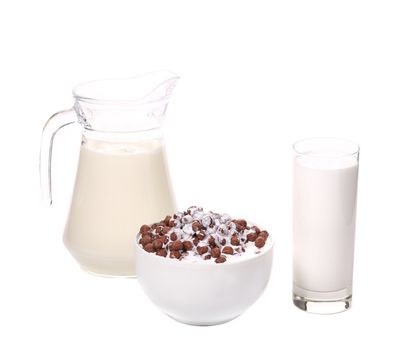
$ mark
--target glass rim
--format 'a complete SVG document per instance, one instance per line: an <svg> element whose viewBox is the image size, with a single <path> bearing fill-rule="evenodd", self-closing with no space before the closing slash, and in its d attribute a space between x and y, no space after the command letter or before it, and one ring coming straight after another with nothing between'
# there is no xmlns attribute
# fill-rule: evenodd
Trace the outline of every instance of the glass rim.
<svg viewBox="0 0 401 350"><path fill-rule="evenodd" d="M300 156L315 157L321 157L323 156L329 158L338 158L345 157L354 156L358 155L360 151L360 147L358 143L349 140L344 138L332 137L312 137L310 138L306 138L296 141L292 146L293 150L295 154ZM332 154L328 155L328 154L323 155L319 154L311 154L301 150L298 148L303 144L311 143L315 142L319 142L319 141L323 143L330 144L334 145L337 141L337 144L341 143L350 147L350 151L343 150L343 154Z"/></svg>
<svg viewBox="0 0 401 350"><path fill-rule="evenodd" d="M95 79L82 82L75 86L72 90L72 97L78 101L95 104L121 104L140 105L158 103L167 101L170 96L169 94L150 100L146 100L147 95L168 81L173 80L178 80L180 77L176 74L167 70L160 70L158 71L154 71L134 76L122 77L115 77ZM120 84L119 89L125 89L124 84L135 84L141 79L151 79L157 77L165 80L159 80L157 84L151 86L151 90L147 94L122 98L116 97L100 97L96 96L101 89L110 88L109 84Z"/></svg>

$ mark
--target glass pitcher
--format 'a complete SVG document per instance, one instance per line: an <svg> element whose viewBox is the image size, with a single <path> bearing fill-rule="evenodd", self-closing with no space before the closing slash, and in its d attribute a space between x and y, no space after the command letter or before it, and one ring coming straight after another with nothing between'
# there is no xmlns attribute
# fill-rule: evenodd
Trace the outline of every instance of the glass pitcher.
<svg viewBox="0 0 401 350"><path fill-rule="evenodd" d="M155 222L176 211L175 200L170 180L161 129L161 125L170 97L179 77L169 72L156 72L129 79L110 79L94 81L81 84L72 91L75 102L73 108L55 114L48 120L43 129L40 160L41 184L44 200L52 204L51 167L53 136L63 127L78 122L82 128L82 139L80 155L70 210L65 228L63 241L68 250L84 270L98 275L134 277L136 273L133 244L134 238L141 225Z"/></svg>

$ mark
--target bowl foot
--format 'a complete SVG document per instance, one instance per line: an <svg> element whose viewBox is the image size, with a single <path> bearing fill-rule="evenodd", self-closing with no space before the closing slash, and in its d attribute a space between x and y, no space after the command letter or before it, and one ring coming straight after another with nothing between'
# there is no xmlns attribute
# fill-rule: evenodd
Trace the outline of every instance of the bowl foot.
<svg viewBox="0 0 401 350"><path fill-rule="evenodd" d="M230 318L222 320L214 321L194 321L183 319L180 318L166 313L166 315L173 319L174 320L179 322L182 323L193 326L211 326L223 324L231 321L239 316L240 316L240 314Z"/></svg>

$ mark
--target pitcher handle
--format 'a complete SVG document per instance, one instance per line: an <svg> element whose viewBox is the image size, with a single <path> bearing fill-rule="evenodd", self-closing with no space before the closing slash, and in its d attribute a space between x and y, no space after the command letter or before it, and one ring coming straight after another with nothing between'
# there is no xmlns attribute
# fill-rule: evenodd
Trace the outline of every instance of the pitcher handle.
<svg viewBox="0 0 401 350"><path fill-rule="evenodd" d="M51 172L52 152L54 137L59 130L64 127L78 122L76 114L73 108L62 111L56 113L49 118L43 128L42 134L40 156L39 166L40 170L40 177L42 197L47 206L52 204L52 179Z"/></svg>

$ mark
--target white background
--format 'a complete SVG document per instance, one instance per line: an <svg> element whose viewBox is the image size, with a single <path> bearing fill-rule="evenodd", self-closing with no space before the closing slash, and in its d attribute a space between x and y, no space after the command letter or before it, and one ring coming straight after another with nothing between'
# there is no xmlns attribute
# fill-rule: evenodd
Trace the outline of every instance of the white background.
<svg viewBox="0 0 401 350"><path fill-rule="evenodd" d="M279 349L290 348L320 349L376 347L399 350L401 241L400 206L400 130L397 126L401 111L401 10L399 1L226 1L9 1L0 2L0 135L2 167L0 189L1 216L0 223L0 349L132 349L141 347L168 348L262 348ZM62 233L72 186L79 146L79 130L71 128L60 133L55 145L55 206L48 210L40 202L38 163L41 128L51 114L72 105L71 88L82 81L105 77L131 76L158 68L176 71L182 78L174 93L165 122L165 132L171 173L180 209L195 203L207 209L243 216L267 228L277 241L272 275L266 291L253 307L232 322L214 327L197 327L182 325L165 316L148 301L135 280L98 278L82 272L62 244ZM359 142L361 149L353 308L348 312L331 316L320 316L303 313L291 304L291 145L295 140L312 136L339 136Z"/></svg>

